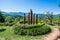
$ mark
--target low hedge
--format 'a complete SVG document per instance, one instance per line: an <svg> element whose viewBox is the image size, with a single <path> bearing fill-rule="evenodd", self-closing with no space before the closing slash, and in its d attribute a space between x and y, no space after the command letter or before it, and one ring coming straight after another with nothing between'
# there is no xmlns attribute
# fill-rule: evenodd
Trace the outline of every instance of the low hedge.
<svg viewBox="0 0 60 40"><path fill-rule="evenodd" d="M0 27L0 32L2 32L6 30L7 29L1 28Z"/></svg>
<svg viewBox="0 0 60 40"><path fill-rule="evenodd" d="M17 26L14 27L14 32L15 34L24 35L32 35L33 36L46 34L50 32L51 32L50 26L49 28L48 26L44 24L45 25L29 25Z"/></svg>
<svg viewBox="0 0 60 40"><path fill-rule="evenodd" d="M0 26L13 26L14 24L15 23L10 23L6 22L4 23L0 23Z"/></svg>

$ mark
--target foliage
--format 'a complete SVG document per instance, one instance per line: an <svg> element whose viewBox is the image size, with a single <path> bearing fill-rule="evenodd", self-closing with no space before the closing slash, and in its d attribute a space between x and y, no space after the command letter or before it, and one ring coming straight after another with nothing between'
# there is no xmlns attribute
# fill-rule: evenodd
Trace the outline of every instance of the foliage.
<svg viewBox="0 0 60 40"><path fill-rule="evenodd" d="M2 28L7 29L5 31L1 32L0 33L0 40L31 40L32 37L32 40L34 40L37 39L35 40L39 39L39 40L46 36L46 35L34 36L23 36L14 34L13 30L14 26L10 27L11 26L0 26L0 28ZM7 37L7 35L8 35L8 36Z"/></svg>
<svg viewBox="0 0 60 40"><path fill-rule="evenodd" d="M49 21L50 19L50 24L52 24L53 20L53 12L49 13L48 11L46 15L48 19Z"/></svg>
<svg viewBox="0 0 60 40"><path fill-rule="evenodd" d="M54 19L54 23L59 24L60 24L60 16L59 16L55 18Z"/></svg>
<svg viewBox="0 0 60 40"><path fill-rule="evenodd" d="M24 20L20 20L20 24L23 24L24 22ZM25 22L26 23L27 23L26 19Z"/></svg>
<svg viewBox="0 0 60 40"><path fill-rule="evenodd" d="M13 26L15 23L3 22L5 23L0 23L0 26Z"/></svg>
<svg viewBox="0 0 60 40"><path fill-rule="evenodd" d="M7 22L11 22L9 23L15 22L15 23L19 21L20 21L21 17L20 19L21 16L17 15L8 15L10 16L6 16L5 21Z"/></svg>
<svg viewBox="0 0 60 40"><path fill-rule="evenodd" d="M23 25L17 26L14 27L14 32L15 34L24 35L32 35L33 36L42 35L50 32L51 30L47 25L43 24L43 25L36 24L34 25L25 25L21 26Z"/></svg>
<svg viewBox="0 0 60 40"><path fill-rule="evenodd" d="M0 28L0 32L2 32L6 30L7 29L2 28L1 30Z"/></svg>
<svg viewBox="0 0 60 40"><path fill-rule="evenodd" d="M0 12L0 22L5 22L4 16L3 15L1 11Z"/></svg>
<svg viewBox="0 0 60 40"><path fill-rule="evenodd" d="M15 19L11 16L7 16L5 20L7 22L8 22L12 23Z"/></svg>

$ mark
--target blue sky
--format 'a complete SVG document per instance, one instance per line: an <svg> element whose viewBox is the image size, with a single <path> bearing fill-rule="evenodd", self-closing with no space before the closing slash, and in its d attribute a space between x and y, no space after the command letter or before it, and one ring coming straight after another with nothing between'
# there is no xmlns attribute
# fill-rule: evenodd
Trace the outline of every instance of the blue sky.
<svg viewBox="0 0 60 40"><path fill-rule="evenodd" d="M0 0L0 10L8 12L20 12L18 11L23 12L29 12L30 9L32 9L34 13L44 13L48 11L53 12L54 12L54 14L60 13L60 7L58 7L58 4L60 4L60 0Z"/></svg>

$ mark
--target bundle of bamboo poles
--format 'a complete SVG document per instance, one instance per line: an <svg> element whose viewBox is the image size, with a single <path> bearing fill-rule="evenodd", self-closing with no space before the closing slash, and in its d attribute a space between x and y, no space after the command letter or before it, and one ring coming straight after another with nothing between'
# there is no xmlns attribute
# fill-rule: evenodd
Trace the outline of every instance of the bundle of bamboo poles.
<svg viewBox="0 0 60 40"><path fill-rule="evenodd" d="M28 15L28 24L38 24L38 14L34 15L36 14L33 14L33 12L31 8L30 11ZM24 23L25 25L26 18L26 14L24 12Z"/></svg>

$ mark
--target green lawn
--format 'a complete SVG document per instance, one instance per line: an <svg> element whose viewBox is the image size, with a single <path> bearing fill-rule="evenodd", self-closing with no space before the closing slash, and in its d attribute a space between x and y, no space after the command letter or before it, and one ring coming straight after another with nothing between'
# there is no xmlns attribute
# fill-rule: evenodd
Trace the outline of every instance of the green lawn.
<svg viewBox="0 0 60 40"><path fill-rule="evenodd" d="M41 40L42 38L46 36L46 35L34 36L23 36L14 34L13 29L13 25L12 27L6 26L0 26L0 29L3 28L7 29L6 30L2 32L0 32L0 40Z"/></svg>

